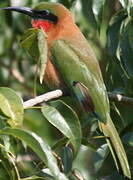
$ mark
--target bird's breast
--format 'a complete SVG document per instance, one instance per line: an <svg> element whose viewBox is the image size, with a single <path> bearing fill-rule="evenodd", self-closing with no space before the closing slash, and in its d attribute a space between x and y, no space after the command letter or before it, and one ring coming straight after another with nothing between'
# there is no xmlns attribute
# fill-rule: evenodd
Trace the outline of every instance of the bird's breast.
<svg viewBox="0 0 133 180"><path fill-rule="evenodd" d="M69 19L64 20L66 21L60 22L57 25L53 26L51 30L47 32L48 51L48 60L45 75L44 79L46 83L49 87L53 89L58 88L62 89L66 88L64 81L59 71L52 62L51 51L51 49L53 45L56 40L64 39L69 40L74 39L75 36L79 37L79 34L80 32L76 25L72 23Z"/></svg>

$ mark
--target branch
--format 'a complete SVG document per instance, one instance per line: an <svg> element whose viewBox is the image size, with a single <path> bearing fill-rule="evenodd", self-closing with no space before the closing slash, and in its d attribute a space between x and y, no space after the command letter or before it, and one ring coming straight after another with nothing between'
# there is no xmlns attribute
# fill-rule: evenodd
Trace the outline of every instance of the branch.
<svg viewBox="0 0 133 180"><path fill-rule="evenodd" d="M36 97L27 101L26 101L23 103L24 109L28 108L43 102L46 102L53 99L58 98L62 96L63 96L63 94L62 90L55 90L50 92L49 92L42 95ZM124 104L133 105L133 98L128 97L120 95L121 94L114 94L109 92L108 94L110 101L119 102Z"/></svg>
<svg viewBox="0 0 133 180"><path fill-rule="evenodd" d="M108 96L111 102L112 101L117 102L129 105L133 105L133 98L124 96L119 94L112 93L108 92Z"/></svg>
<svg viewBox="0 0 133 180"><path fill-rule="evenodd" d="M56 91L52 91L44 94L36 97L27 101L26 101L23 103L24 109L28 108L40 103L48 101L52 99L58 98L63 95L63 92L60 90L54 90Z"/></svg>

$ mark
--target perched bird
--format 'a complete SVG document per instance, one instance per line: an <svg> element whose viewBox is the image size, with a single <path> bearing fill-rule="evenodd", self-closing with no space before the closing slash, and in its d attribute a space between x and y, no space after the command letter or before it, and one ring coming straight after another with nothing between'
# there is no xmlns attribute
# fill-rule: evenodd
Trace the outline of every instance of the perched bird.
<svg viewBox="0 0 133 180"><path fill-rule="evenodd" d="M118 170L123 172L121 173L131 179L131 177L129 166L126 154L119 136L111 119L110 114L110 108L107 93L99 66L98 62L93 51L87 41L83 35L80 30L74 22L73 18L69 10L62 5L58 3L54 3L44 2L35 7L34 9L26 7L6 7L1 9L15 11L28 15L32 18L32 26L35 28L40 28L44 30L47 35L48 49L48 58L44 80L47 85L52 89L58 88L63 89L68 89L71 95L74 94L77 99L80 103L83 108L87 111L93 112L96 116L98 120L100 130L105 136L110 149L116 164Z"/></svg>

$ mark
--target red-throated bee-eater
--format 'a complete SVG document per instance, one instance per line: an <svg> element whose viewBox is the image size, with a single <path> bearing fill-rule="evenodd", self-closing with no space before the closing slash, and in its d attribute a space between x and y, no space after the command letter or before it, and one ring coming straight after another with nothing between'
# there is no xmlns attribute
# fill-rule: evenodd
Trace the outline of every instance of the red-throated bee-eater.
<svg viewBox="0 0 133 180"><path fill-rule="evenodd" d="M69 10L62 5L58 3L53 3L45 2L40 4L33 9L26 7L6 7L1 9L15 11L28 15L32 18L32 26L35 28L40 28L44 30L47 35L48 49L48 58L44 80L47 85L52 89L59 88L64 89L68 88L70 93L76 97L85 111L92 111L96 115L99 120L99 127L101 131L105 136L110 149L115 161L118 170L122 171L123 175L128 176L126 177L131 178L129 166L126 154L119 136L111 119L110 114L110 110L108 98L106 89L103 80L99 66L94 53L91 48L87 41L75 23L74 24L73 18Z"/></svg>

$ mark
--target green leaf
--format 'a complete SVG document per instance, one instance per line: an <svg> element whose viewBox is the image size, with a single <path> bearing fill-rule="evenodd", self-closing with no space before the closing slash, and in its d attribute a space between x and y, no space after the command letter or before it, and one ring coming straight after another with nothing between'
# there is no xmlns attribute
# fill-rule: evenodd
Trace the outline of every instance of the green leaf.
<svg viewBox="0 0 133 180"><path fill-rule="evenodd" d="M1 180L7 180L7 179L11 178L11 175L8 174L7 169L5 169L5 166L3 165L3 167L2 167L2 164L0 163L0 171L1 173L0 173L0 178ZM3 164L4 164L4 163Z"/></svg>
<svg viewBox="0 0 133 180"><path fill-rule="evenodd" d="M130 35L132 35L131 31L133 27L133 22L131 21L126 22L125 20L124 25L121 38L120 41L120 59L123 66L126 71L131 78L133 78L133 63L132 58L133 54L133 50L131 46L131 40L129 42L130 37L131 38Z"/></svg>
<svg viewBox="0 0 133 180"><path fill-rule="evenodd" d="M42 83L45 72L45 71L47 60L48 59L47 56L48 49L47 44L47 36L44 31L43 29L39 29L31 28L27 30L24 34L21 39L21 46L28 51L28 52L35 60L39 58L40 60L40 83Z"/></svg>
<svg viewBox="0 0 133 180"><path fill-rule="evenodd" d="M4 134L11 135L20 139L23 141L25 141L28 146L38 155L43 162L47 165L50 170L52 174L55 178L56 180L60 180L65 179L63 180L68 180L65 175L61 173L57 165L57 162L55 158L52 153L51 148L43 141L41 137L40 137L34 133L26 130L18 129L14 129L8 128L0 132L0 134Z"/></svg>
<svg viewBox="0 0 133 180"><path fill-rule="evenodd" d="M75 112L66 104L62 101L61 100L57 100L50 103L52 106L46 106L42 107L42 112L46 119L59 130L68 138L69 138L73 146L75 151L75 155L76 155L79 149L81 142L81 128L78 117L77 116ZM55 107L52 107L53 105Z"/></svg>
<svg viewBox="0 0 133 180"><path fill-rule="evenodd" d="M93 33L96 29L97 31L97 23L95 19L94 14L92 10L92 6L93 0L85 1L87 0L81 0L82 8L82 12L87 21L87 23L84 23L86 24L84 25L89 24L90 30L92 28Z"/></svg>
<svg viewBox="0 0 133 180"><path fill-rule="evenodd" d="M91 143L93 143L94 142L89 142L87 139L83 138L82 139L82 145L86 146L87 147L93 151L95 152L97 149L97 147Z"/></svg>
<svg viewBox="0 0 133 180"><path fill-rule="evenodd" d="M41 29L38 31L38 45L40 57L40 83L42 84L43 79L44 77L46 66L47 61L48 57L47 52L48 52L47 41L47 36L44 31L45 30Z"/></svg>
<svg viewBox="0 0 133 180"><path fill-rule="evenodd" d="M34 28L31 28L29 29L25 32L21 38L20 45L21 43L22 48L23 48L27 51L28 51L29 54L34 58L36 59L34 60L38 59L39 55L39 53L37 41L38 30Z"/></svg>
<svg viewBox="0 0 133 180"><path fill-rule="evenodd" d="M103 16L103 10L106 0L93 0L92 9L96 20L98 24L100 24L102 20Z"/></svg>
<svg viewBox="0 0 133 180"><path fill-rule="evenodd" d="M114 173L110 173L109 176L106 176L105 179L112 180L133 180L131 179L130 179L126 177L125 177L119 173L117 172L112 172ZM112 170L112 169L111 168L111 170Z"/></svg>
<svg viewBox="0 0 133 180"><path fill-rule="evenodd" d="M128 0L119 0L119 1L124 8L126 8L126 7L128 4Z"/></svg>
<svg viewBox="0 0 133 180"><path fill-rule="evenodd" d="M64 137L60 139L52 146L52 150L59 149L60 149L68 143L68 138Z"/></svg>
<svg viewBox="0 0 133 180"><path fill-rule="evenodd" d="M69 9L73 6L71 5L77 0L64 0L66 1L62 0L57 1L62 4Z"/></svg>
<svg viewBox="0 0 133 180"><path fill-rule="evenodd" d="M133 29L133 24L132 22L129 28L128 37L128 39L129 43L132 50L133 52L133 34L132 27Z"/></svg>
<svg viewBox="0 0 133 180"><path fill-rule="evenodd" d="M120 29L122 22L125 18L127 15L125 11L123 10L121 10L117 12L111 19L109 24L108 33L108 43L107 41L108 45L109 53L110 53L112 57L113 56L115 55L116 57L116 52L118 47L120 36Z"/></svg>
<svg viewBox="0 0 133 180"><path fill-rule="evenodd" d="M46 177L42 177L34 175L33 176L25 178L20 179L23 180L52 180L54 178Z"/></svg>
<svg viewBox="0 0 133 180"><path fill-rule="evenodd" d="M9 177L8 179L16 180L17 178L17 180L20 179L19 176L20 178L19 174L18 169L14 161L14 156L10 151L6 149L6 147L1 144L0 145L0 150L1 158L1 162L0 166L2 169L2 165L6 171L6 174L10 176ZM2 179L0 176L0 179L4 180L3 179L5 178L4 175Z"/></svg>
<svg viewBox="0 0 133 180"><path fill-rule="evenodd" d="M4 115L6 115L8 118L8 122L11 126L15 127L13 126L21 126L23 121L23 115L24 111L23 108L23 104L22 100L16 93L16 92L9 88L5 87L0 87L0 108Z"/></svg>
<svg viewBox="0 0 133 180"><path fill-rule="evenodd" d="M129 132L125 134L122 139L125 145L126 144L130 146L133 147L133 133L131 132Z"/></svg>
<svg viewBox="0 0 133 180"><path fill-rule="evenodd" d="M107 156L109 153L109 149L107 144L102 145L99 149L98 147L98 150L96 152L95 156L94 157L94 164L96 172L98 172L101 168L104 162L107 157Z"/></svg>
<svg viewBox="0 0 133 180"><path fill-rule="evenodd" d="M64 168L64 172L65 174L69 174L70 170L71 172L72 166L73 157L72 154L72 150L68 147L64 147L62 153L62 160Z"/></svg>
<svg viewBox="0 0 133 180"><path fill-rule="evenodd" d="M133 64L132 60L133 48L132 44L133 39L132 36L132 32L133 24L131 19L127 16L127 12L124 10L120 10L119 12L114 15L110 23L110 26L108 32L108 47L111 55L114 57L114 56L118 58L119 62L122 69L122 70L128 79L129 79L129 77L133 78Z"/></svg>

